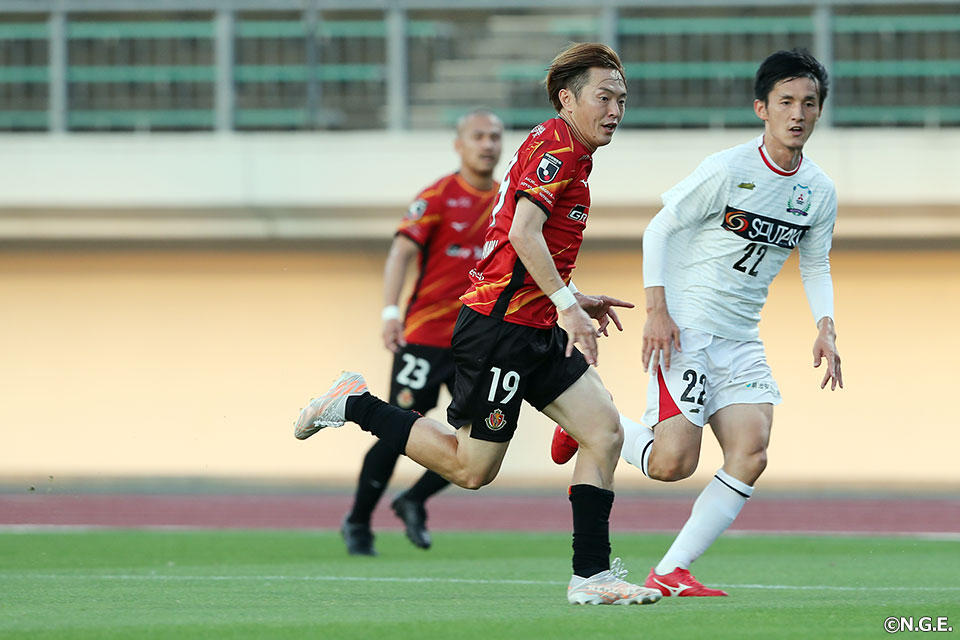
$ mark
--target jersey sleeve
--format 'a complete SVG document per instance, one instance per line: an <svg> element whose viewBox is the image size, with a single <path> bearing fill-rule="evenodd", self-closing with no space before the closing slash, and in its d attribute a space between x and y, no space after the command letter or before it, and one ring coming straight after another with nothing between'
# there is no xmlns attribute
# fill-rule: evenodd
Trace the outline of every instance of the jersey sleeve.
<svg viewBox="0 0 960 640"><path fill-rule="evenodd" d="M410 205L406 214L397 229L396 233L407 237L422 247L428 242L441 221L442 213L440 205L436 198L431 198L422 192Z"/></svg>
<svg viewBox="0 0 960 640"><path fill-rule="evenodd" d="M829 253L832 245L832 236L837 214L837 198L835 189L831 186L824 215L820 217L798 244L799 264L802 280L810 308L816 323L822 318L834 316L834 305L832 279L830 271Z"/></svg>
<svg viewBox="0 0 960 640"><path fill-rule="evenodd" d="M722 212L727 200L728 190L728 173L719 153L706 158L693 172L661 196L664 208L670 210L670 227L662 230L668 233L680 228L688 227L711 215Z"/></svg>
<svg viewBox="0 0 960 640"><path fill-rule="evenodd" d="M544 140L534 142L531 147L521 153L521 168L516 187L516 197L526 197L542 209L547 216L551 215L557 201L564 190L576 176L579 167L571 146L555 141Z"/></svg>

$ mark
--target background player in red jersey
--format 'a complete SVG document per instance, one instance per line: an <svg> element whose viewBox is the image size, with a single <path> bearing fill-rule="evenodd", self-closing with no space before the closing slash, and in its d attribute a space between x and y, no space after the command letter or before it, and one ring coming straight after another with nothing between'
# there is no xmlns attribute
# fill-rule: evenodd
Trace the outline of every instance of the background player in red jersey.
<svg viewBox="0 0 960 640"><path fill-rule="evenodd" d="M454 364L449 344L460 305L459 297L469 284L467 273L479 257L498 185L492 175L501 153L503 126L498 116L480 108L459 119L454 146L460 160L459 170L437 180L418 194L396 232L384 269L383 343L394 354L389 403L424 414L436 406L441 384L453 389ZM399 453L379 440L365 455L352 508L343 521L341 531L350 555L376 555L370 523L371 516L395 468ZM429 469L420 479L391 503L392 510L404 521L407 536L416 547L428 549L432 542L426 527L425 501L450 483ZM413 257L419 257L419 275L403 315L397 305Z"/></svg>
<svg viewBox="0 0 960 640"><path fill-rule="evenodd" d="M552 61L545 84L558 116L534 128L511 161L494 206L481 260L471 274L472 286L465 293L451 343L457 374L447 420L458 430L393 406L369 394L361 374L345 372L326 393L315 399L300 414L294 435L303 440L322 428L353 421L393 448L463 487L477 489L495 479L516 426L522 399L565 426L581 443L569 494L573 512L573 573L567 591L568 602L578 604L650 604L660 599L660 592L626 582L620 561L610 562L609 515L613 501L613 475L623 438L618 412L597 373L588 366L597 364L597 335L610 321L621 327L613 307L634 305L604 296L585 296L567 288L590 210L588 179L594 150L609 143L625 111L626 87L619 57L605 45L589 43L571 46ZM567 331L557 326L558 312Z"/></svg>

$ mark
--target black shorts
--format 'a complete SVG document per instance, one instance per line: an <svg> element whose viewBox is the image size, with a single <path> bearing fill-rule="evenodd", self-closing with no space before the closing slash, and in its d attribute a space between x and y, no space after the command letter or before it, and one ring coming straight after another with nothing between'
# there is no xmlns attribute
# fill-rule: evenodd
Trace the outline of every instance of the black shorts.
<svg viewBox="0 0 960 640"><path fill-rule="evenodd" d="M441 385L445 385L452 393L454 376L454 364L451 349L411 344L407 345L399 349L394 356L389 400L390 404L424 414L436 406Z"/></svg>
<svg viewBox="0 0 960 640"><path fill-rule="evenodd" d="M547 330L520 325L489 317L464 307L460 311L453 334L452 348L456 371L452 402L448 410L448 423L457 428L471 424L471 437L492 442L505 442L510 440L516 428L522 399L541 411L584 375L589 366L580 351L575 348L569 358L565 356L567 333L557 325Z"/></svg>

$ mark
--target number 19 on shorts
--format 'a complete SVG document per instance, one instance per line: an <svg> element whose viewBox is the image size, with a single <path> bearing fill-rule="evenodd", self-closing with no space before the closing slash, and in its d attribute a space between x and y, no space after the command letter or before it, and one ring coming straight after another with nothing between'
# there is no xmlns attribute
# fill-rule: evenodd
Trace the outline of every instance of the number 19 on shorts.
<svg viewBox="0 0 960 640"><path fill-rule="evenodd" d="M487 401L492 403L507 404L514 396L519 386L520 376L516 371L507 371L504 375L499 367L491 367L492 380L488 395ZM496 399L502 390L506 395L500 400Z"/></svg>

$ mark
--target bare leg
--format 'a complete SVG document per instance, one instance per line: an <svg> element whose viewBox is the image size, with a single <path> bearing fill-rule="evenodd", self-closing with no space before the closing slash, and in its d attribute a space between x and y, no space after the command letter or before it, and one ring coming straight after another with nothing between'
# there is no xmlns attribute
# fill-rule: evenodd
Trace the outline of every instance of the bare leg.
<svg viewBox="0 0 960 640"><path fill-rule="evenodd" d="M509 444L484 441L469 437L470 425L456 430L449 426L428 418L421 418L416 421L411 429L405 452L408 457L427 468L432 470L458 486L469 489L477 489L491 482L498 473Z"/></svg>
<svg viewBox="0 0 960 640"><path fill-rule="evenodd" d="M772 404L733 404L718 411L711 418L710 422L724 455L724 470L729 474L747 484L752 486L764 471L767 461L767 450L772 426L773 408Z"/></svg>
<svg viewBox="0 0 960 640"><path fill-rule="evenodd" d="M591 368L558 398L544 409L543 413L564 426L565 430L579 442L580 446L572 478L572 484L584 484L606 489L613 489L613 475L620 452L623 437L619 421L619 414L595 370Z"/></svg>
<svg viewBox="0 0 960 640"><path fill-rule="evenodd" d="M766 462L766 451L772 419L772 404L738 404L726 407L711 416L710 422L724 452L724 465L697 498L689 518L666 554L656 568L656 573L665 575L677 568L686 569L731 525L753 491L753 484L762 472Z"/></svg>
<svg viewBox="0 0 960 640"><path fill-rule="evenodd" d="M662 420L654 428L654 440L648 456L646 473L650 478L663 481L675 481L689 477L696 470L699 459L703 429L694 424L681 414Z"/></svg>

